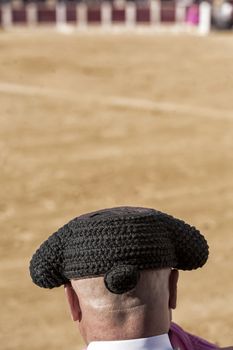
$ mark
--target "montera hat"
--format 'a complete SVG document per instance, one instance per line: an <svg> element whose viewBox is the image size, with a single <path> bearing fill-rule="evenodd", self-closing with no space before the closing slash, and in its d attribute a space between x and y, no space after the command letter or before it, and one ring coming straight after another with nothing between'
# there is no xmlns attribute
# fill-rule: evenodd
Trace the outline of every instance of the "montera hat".
<svg viewBox="0 0 233 350"><path fill-rule="evenodd" d="M48 238L39 248L32 257L30 264L30 272L33 282L42 288L55 288L67 283L72 279L86 278L104 276L105 287L113 293L119 294L129 291L136 286L141 270L150 269L173 268L184 270L192 270L203 266L208 258L208 245L203 235L194 227L169 215L153 209L136 207L118 207L105 209L83 215L73 219Z"/></svg>

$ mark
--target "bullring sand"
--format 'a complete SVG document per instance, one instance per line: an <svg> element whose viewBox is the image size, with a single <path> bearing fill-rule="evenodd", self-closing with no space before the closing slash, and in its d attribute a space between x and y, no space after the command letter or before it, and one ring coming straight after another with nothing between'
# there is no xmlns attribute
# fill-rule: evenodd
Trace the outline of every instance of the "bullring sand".
<svg viewBox="0 0 233 350"><path fill-rule="evenodd" d="M232 270L233 176L233 43L231 35L215 34L201 38L194 36L183 35L81 34L64 35L49 31L15 31L0 34L0 98L1 196L0 200L1 250L0 280L1 288L1 350L82 349L81 341L69 316L62 289L47 291L38 288L31 283L28 271L28 265L31 255L39 244L51 233L70 219L82 213L104 207L123 205L137 205L156 208L177 216L198 227L208 238L211 253L209 261L205 268L191 273L183 272L180 277L178 309L174 312L174 320L190 331L222 345L233 343L232 291L233 287Z"/></svg>

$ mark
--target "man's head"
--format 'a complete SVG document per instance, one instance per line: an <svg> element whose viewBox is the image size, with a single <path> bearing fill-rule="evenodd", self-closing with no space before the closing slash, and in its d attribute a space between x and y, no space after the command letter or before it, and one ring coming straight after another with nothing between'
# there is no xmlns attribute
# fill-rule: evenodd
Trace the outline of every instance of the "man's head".
<svg viewBox="0 0 233 350"><path fill-rule="evenodd" d="M106 288L103 277L72 280L64 286L71 313L72 319L76 322L82 336L87 344L91 341L98 340L132 339L167 333L169 329L171 318L171 310L176 307L178 271L167 268L165 269L147 270L141 271L139 280L135 288L123 294L116 294L111 292Z"/></svg>
<svg viewBox="0 0 233 350"><path fill-rule="evenodd" d="M101 334L114 339L122 339L122 337L132 337L137 328L137 335L145 334L145 325L148 336L157 332L168 330L170 319L170 309L175 307L176 299L176 285L178 277L177 269L190 270L203 266L208 257L208 246L205 239L198 230L182 221L171 216L153 209L129 207L121 207L102 210L75 218L52 235L43 243L33 256L30 265L30 272L34 283L45 288L52 288L65 285L68 299L73 317L78 322L81 333L87 341L100 338Z"/></svg>

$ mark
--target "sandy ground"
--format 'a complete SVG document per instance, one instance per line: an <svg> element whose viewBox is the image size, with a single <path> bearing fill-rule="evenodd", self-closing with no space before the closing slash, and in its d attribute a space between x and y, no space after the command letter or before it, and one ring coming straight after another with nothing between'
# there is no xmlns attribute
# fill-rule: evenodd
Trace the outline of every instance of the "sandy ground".
<svg viewBox="0 0 233 350"><path fill-rule="evenodd" d="M1 300L0 341L2 350L81 349L81 342L74 324L70 320L62 288L50 291L39 289L31 283L28 271L28 262L36 247L50 234L70 219L84 212L101 208L127 204L154 207L184 219L201 229L208 239L211 253L207 266L199 271L180 273L179 305L173 319L190 331L222 345L233 344L233 280L232 275L233 177L233 44L232 35L214 34L204 38L184 35L87 35L83 34L63 35L46 31L0 33L0 102L1 192L0 203L1 243L0 248Z"/></svg>

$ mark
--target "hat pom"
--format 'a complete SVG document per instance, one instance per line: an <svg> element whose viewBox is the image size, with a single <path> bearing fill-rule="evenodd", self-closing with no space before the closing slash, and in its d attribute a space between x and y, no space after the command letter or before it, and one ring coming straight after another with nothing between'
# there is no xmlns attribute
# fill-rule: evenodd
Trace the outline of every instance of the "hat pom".
<svg viewBox="0 0 233 350"><path fill-rule="evenodd" d="M136 286L140 276L140 274L137 268L137 267L130 265L120 265L114 267L104 275L104 282L107 289L111 292L115 294L122 294L127 292L131 290Z"/></svg>

